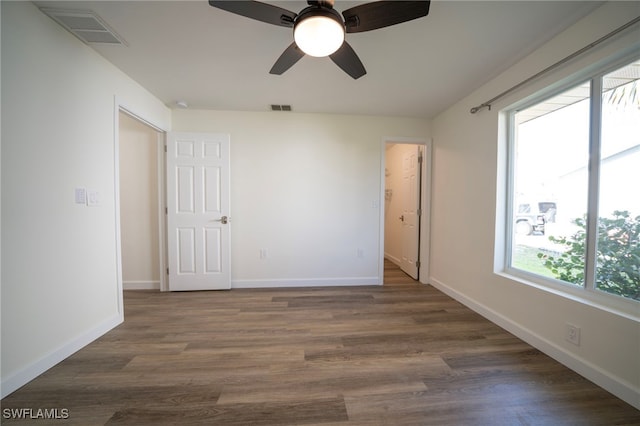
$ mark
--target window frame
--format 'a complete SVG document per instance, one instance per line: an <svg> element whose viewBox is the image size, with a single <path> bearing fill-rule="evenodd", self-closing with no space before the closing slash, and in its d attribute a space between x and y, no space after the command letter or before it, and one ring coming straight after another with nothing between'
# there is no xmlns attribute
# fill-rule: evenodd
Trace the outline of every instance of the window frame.
<svg viewBox="0 0 640 426"><path fill-rule="evenodd" d="M600 186L602 119L602 85L604 77L615 70L640 60L640 55L633 53L616 59L607 61L599 66L584 70L558 82L549 85L502 110L504 120L506 143L506 179L504 203L504 234L502 258L502 269L498 274L525 284L574 300L603 309L636 320L640 320L640 301L609 293L596 288L596 263ZM583 285L578 285L513 267L514 228L515 178L515 147L517 135L517 127L515 123L515 116L519 111L533 106L587 82L590 82L589 111L589 149L587 200L585 263L585 280Z"/></svg>

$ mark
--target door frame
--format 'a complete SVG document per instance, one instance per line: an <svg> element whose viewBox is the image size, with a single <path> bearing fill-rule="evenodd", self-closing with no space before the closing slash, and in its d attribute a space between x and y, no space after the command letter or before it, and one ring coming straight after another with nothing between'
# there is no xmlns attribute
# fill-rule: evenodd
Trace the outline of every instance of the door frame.
<svg viewBox="0 0 640 426"><path fill-rule="evenodd" d="M123 113L158 132L158 153L157 157L158 175L158 220L160 284L160 291L167 291L166 266L166 240L165 207L166 203L165 184L165 170L164 162L166 131L162 126L144 118L142 114L127 106L123 100L115 96L113 113L114 131L114 197L115 231L115 243L118 308L120 318L124 319L122 259L121 221L120 212L120 163L119 159L120 147L120 126L119 113Z"/></svg>
<svg viewBox="0 0 640 426"><path fill-rule="evenodd" d="M424 284L428 284L430 275L429 258L430 260L430 235L431 213L431 182L432 160L432 138L393 137L383 137L381 144L380 191L380 228L379 233L380 237L379 252L379 270L380 284L382 284L384 275L385 211L384 205L385 199L385 186L386 148L387 144L406 144L419 145L423 147L423 157L421 173L421 185L420 203L421 213L420 217L419 258L420 264L418 280Z"/></svg>

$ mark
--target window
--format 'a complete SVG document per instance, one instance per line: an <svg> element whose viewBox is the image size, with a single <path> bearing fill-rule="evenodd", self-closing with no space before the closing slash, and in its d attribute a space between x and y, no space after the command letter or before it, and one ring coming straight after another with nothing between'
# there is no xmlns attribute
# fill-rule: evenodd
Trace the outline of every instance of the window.
<svg viewBox="0 0 640 426"><path fill-rule="evenodd" d="M510 168L507 270L533 279L537 282L562 288L589 292L597 297L617 296L629 301L640 301L640 59L620 67L593 75L588 80L578 81L572 86L509 113L510 139Z"/></svg>

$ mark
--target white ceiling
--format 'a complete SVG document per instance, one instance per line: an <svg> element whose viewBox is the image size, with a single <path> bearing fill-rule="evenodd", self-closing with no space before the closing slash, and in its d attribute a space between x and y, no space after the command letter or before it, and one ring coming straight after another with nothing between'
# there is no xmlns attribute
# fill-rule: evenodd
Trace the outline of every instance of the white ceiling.
<svg viewBox="0 0 640 426"><path fill-rule="evenodd" d="M193 109L265 111L273 104L291 104L294 111L417 117L433 117L602 4L594 1L433 1L428 17L374 31L347 35L347 40L359 55L369 73L358 80L353 80L327 58L305 57L281 76L269 75L271 66L292 40L291 29L266 24L213 8L205 1L48 1L35 3L41 7L94 11L126 41L129 46L91 45L98 52L172 108L177 108L176 101L185 101ZM270 3L297 12L306 6L306 1L271 1ZM340 11L363 2L336 0L335 8Z"/></svg>

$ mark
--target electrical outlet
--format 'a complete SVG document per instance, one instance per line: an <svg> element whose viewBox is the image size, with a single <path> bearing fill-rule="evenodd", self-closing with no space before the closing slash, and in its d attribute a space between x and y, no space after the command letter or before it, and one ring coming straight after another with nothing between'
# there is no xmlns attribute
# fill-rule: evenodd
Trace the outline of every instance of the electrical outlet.
<svg viewBox="0 0 640 426"><path fill-rule="evenodd" d="M568 323L566 324L565 333L565 340L576 345L576 346L580 346L580 327Z"/></svg>

